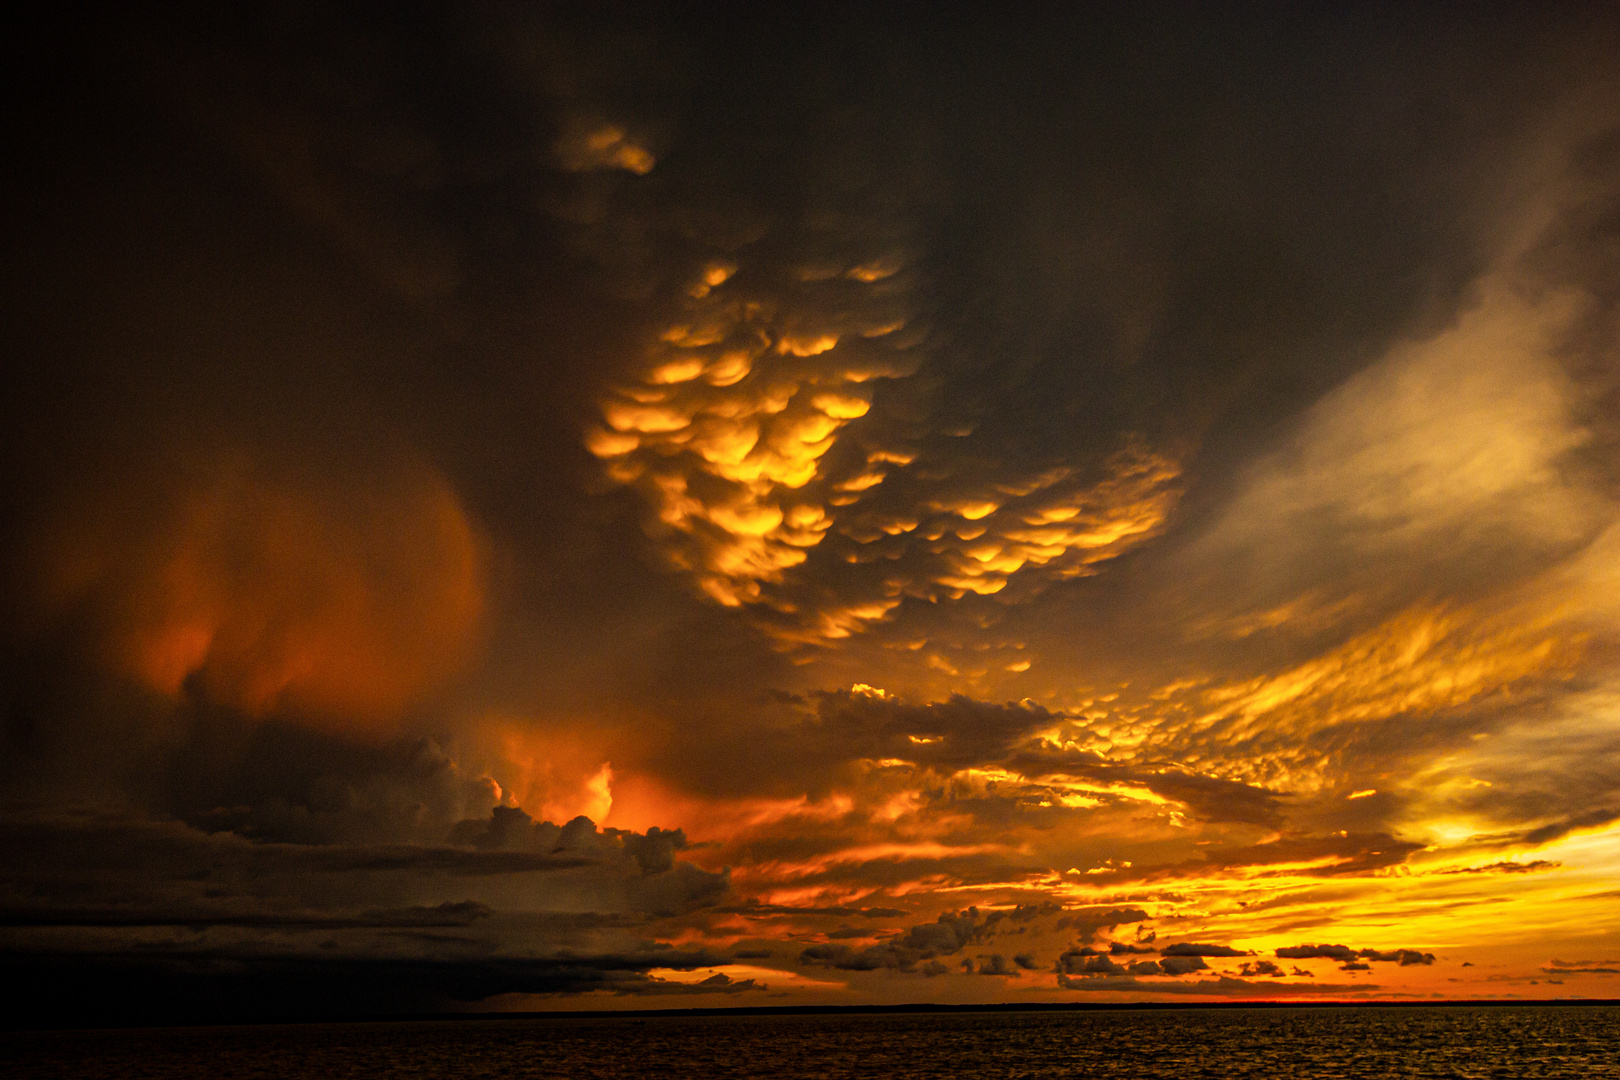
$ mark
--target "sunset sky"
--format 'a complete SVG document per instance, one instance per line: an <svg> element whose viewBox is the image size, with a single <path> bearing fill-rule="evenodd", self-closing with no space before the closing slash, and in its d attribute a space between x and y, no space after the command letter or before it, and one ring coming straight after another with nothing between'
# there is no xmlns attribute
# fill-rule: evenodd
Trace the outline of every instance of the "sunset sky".
<svg viewBox="0 0 1620 1080"><path fill-rule="evenodd" d="M0 966L37 1021L816 1004L1620 997L1620 10L1610 5L1043 5L1009 18L998 6L340 5L312 3L95 10L21 28L8 39L0 547Z"/></svg>

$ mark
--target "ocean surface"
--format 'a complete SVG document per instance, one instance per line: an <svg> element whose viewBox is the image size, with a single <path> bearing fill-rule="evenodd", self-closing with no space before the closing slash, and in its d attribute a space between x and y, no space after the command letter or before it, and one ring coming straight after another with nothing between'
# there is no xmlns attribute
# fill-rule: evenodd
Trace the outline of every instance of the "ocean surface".
<svg viewBox="0 0 1620 1080"><path fill-rule="evenodd" d="M601 1078L960 1078L1295 1078L1620 1078L1620 1006L1445 1006L1416 1008L1277 1008L804 1015L701 1016L432 1021L81 1031L0 1034L0 1072L7 1077L118 1078L341 1080L376 1077Z"/></svg>

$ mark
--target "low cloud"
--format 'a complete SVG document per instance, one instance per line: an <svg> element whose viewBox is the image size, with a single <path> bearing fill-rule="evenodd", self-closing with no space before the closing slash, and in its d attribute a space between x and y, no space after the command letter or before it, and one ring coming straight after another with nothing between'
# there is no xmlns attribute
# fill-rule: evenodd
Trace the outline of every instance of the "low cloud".
<svg viewBox="0 0 1620 1080"><path fill-rule="evenodd" d="M945 912L934 922L915 925L887 941L859 950L841 944L813 945L803 950L798 957L800 965L815 965L855 971L868 971L888 968L901 971L913 971L919 963L955 954L968 945L984 939L995 924L981 917L975 907L959 912ZM991 973L1016 975L1016 970L1006 969ZM1005 969L1005 957L995 957Z"/></svg>
<svg viewBox="0 0 1620 1080"><path fill-rule="evenodd" d="M1161 951L1165 956L1178 957L1237 957L1254 955L1252 951L1239 950L1228 946L1200 943L1178 943L1163 947Z"/></svg>
<svg viewBox="0 0 1620 1080"><path fill-rule="evenodd" d="M0 820L0 845L8 854L7 884L0 901L0 943L10 973L42 978L39 1009L64 1008L74 978L100 979L87 998L88 1019L182 1018L426 1010L500 994L608 991L617 994L743 992L751 983L665 984L653 969L689 970L731 962L716 951L669 948L646 936L659 918L713 903L727 893L727 878L676 859L677 835L600 830L583 818L562 826L530 822L527 846L296 844L259 841L121 810L84 808L48 815L11 813ZM478 823L486 837L493 817ZM152 994L134 992L149 981Z"/></svg>
<svg viewBox="0 0 1620 1080"><path fill-rule="evenodd" d="M1190 956L1167 956L1159 961L1159 967L1168 975L1177 976L1196 971L1206 970L1208 966L1202 956L1194 955Z"/></svg>
<svg viewBox="0 0 1620 1080"><path fill-rule="evenodd" d="M1543 966L1542 971L1555 975L1620 974L1620 961L1614 960L1582 961L1565 961L1554 959Z"/></svg>
<svg viewBox="0 0 1620 1080"><path fill-rule="evenodd" d="M1354 949L1341 945L1303 945L1278 948L1274 954L1279 958L1298 959L1325 958L1350 963L1364 960L1397 963L1401 966L1433 965L1436 959L1434 954L1412 949L1380 950L1370 948ZM1364 966L1357 968L1364 970Z"/></svg>

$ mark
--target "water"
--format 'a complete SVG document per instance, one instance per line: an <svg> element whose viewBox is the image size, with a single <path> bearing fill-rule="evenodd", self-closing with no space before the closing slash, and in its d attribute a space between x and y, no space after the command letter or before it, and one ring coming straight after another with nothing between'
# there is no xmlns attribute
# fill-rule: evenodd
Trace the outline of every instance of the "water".
<svg viewBox="0 0 1620 1080"><path fill-rule="evenodd" d="M1344 1008L841 1015L779 1015L450 1021L0 1034L0 1074L9 1077L142 1080L146 1078L319 1080L374 1077L539 1078L839 1078L1202 1078L1277 1077L1301 1080L1404 1077L1467 1078L1620 1078L1620 1006Z"/></svg>

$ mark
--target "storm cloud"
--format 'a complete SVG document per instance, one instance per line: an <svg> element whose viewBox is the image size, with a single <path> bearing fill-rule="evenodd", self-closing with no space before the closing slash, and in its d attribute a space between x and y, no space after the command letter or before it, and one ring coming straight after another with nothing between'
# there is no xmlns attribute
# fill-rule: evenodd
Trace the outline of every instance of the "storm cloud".
<svg viewBox="0 0 1620 1080"><path fill-rule="evenodd" d="M324 3L42 16L7 41L6 283L0 449L0 963L54 1023L87 986L86 1016L147 1019L372 1012L689 1000L833 1002L1177 995L1225 998L1490 991L1440 974L1453 963L1612 982L1611 962L1562 963L1611 930L1620 800L1620 457L1620 20L1600 9L1298 10L763 11L700 20L675 12L427 4L395 11Z"/></svg>

